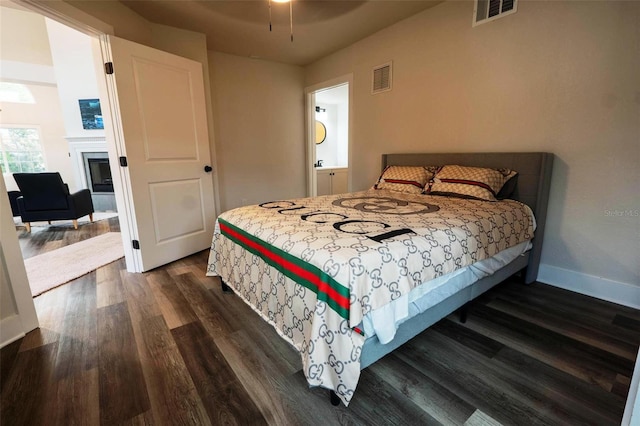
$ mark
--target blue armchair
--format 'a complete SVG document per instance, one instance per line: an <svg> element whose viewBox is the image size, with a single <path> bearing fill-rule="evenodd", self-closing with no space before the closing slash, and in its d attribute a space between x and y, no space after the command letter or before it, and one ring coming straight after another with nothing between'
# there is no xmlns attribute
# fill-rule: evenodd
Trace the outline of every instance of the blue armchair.
<svg viewBox="0 0 640 426"><path fill-rule="evenodd" d="M94 209L90 192L87 188L70 195L68 186L63 182L59 172L46 172L44 173L14 173L13 175L21 194L17 199L19 213L29 233L31 229L30 222L37 221L67 220L73 220L74 228L78 228L77 219L88 214L92 222Z"/></svg>

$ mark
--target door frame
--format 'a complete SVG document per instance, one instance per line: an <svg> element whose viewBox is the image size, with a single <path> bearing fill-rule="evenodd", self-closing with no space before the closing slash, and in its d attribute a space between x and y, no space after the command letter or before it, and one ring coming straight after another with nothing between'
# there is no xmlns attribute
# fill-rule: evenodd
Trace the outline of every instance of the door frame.
<svg viewBox="0 0 640 426"><path fill-rule="evenodd" d="M2 201L0 227L5 229L0 232L7 234L0 243L0 248L4 256L0 256L0 263L4 259L6 271L0 266L1 273L6 274L2 279L7 278L10 295L14 301L15 313L6 318L0 319L2 323L2 331L0 335L0 348L23 337L29 332L39 327L39 323L24 264L24 260L12 220L10 220L9 213L4 211L8 208L8 199L6 195L0 194ZM19 3L12 2L17 8L44 16L75 29L94 38L106 33L113 33L112 27L81 11L63 2L56 2L57 9L38 3L33 0L23 0ZM6 194L6 188L4 178L0 175L0 190ZM91 25L81 23L90 21Z"/></svg>
<svg viewBox="0 0 640 426"><path fill-rule="evenodd" d="M137 233L137 225L132 203L131 184L129 174L126 167L119 166L119 158L127 156L124 144L123 130L118 118L120 118L118 100L115 83L108 84L106 78L97 78L99 93L106 95L101 97L101 106L104 105L103 112L109 119L105 121L104 129L112 176L121 233L125 257L127 272L143 272L143 267L140 252L135 250L131 244L132 240L139 240ZM103 33L92 43L96 73L100 72L104 73L104 64L112 61L111 54L108 43L108 35Z"/></svg>
<svg viewBox="0 0 640 426"><path fill-rule="evenodd" d="M132 241L139 240L138 229L132 203L133 199L131 195L131 182L126 168L119 165L119 157L126 157L126 152L123 141L123 132L119 117L119 107L114 84L109 83L105 77L105 63L112 61L108 38L115 35L113 27L86 13L74 7L63 2L41 2L37 0L21 0L20 6L27 10L40 14L85 34L91 37L92 43L94 66L103 115L108 118L104 124L105 137L109 158L113 181L127 271L132 272L143 272L143 266L142 257L139 251L133 248ZM213 188L214 214L219 214L218 184L215 148L211 143L214 129L211 111L207 111L206 117L209 130L210 157L208 161L214 168L212 179ZM206 93L208 76L203 74L205 93L205 102L209 110L212 106L208 102L210 94ZM205 68L203 63L203 73Z"/></svg>
<svg viewBox="0 0 640 426"><path fill-rule="evenodd" d="M94 65L103 114L110 118L104 122L105 138L112 175L117 208L127 270L129 272L142 272L141 258L132 247L131 241L137 238L135 229L135 216L130 205L130 185L125 172L117 164L122 148L117 146L116 132L122 133L121 124L112 120L119 115L114 113L113 107L117 108L117 105L112 105L113 94L109 92L109 88L104 77L104 64L110 61L107 39L107 35L114 35L113 27L63 2L56 2L54 6L34 0L22 0L20 4L25 9L56 21L91 37Z"/></svg>
<svg viewBox="0 0 640 426"><path fill-rule="evenodd" d="M351 167L352 161L353 99L353 74L350 73L319 83L306 87L304 91L305 97L305 128L306 152L307 188L307 197L317 196L317 183L315 169L314 165L316 161L315 124L315 94L317 92L348 84L348 137L348 190L351 191L352 173Z"/></svg>

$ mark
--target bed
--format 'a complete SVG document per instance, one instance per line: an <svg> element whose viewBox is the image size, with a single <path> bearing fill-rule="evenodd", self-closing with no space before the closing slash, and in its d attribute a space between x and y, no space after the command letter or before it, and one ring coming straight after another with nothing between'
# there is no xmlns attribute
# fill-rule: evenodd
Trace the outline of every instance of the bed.
<svg viewBox="0 0 640 426"><path fill-rule="evenodd" d="M438 321L512 275L521 273L524 283L536 280L542 246L553 158L550 153L473 153L469 154L386 154L382 156L382 175L371 189L347 194L273 201L231 210L220 215L216 222L206 275L221 277L223 290L236 293L300 353L307 382L330 390L332 402L348 405L354 395L361 371Z"/></svg>

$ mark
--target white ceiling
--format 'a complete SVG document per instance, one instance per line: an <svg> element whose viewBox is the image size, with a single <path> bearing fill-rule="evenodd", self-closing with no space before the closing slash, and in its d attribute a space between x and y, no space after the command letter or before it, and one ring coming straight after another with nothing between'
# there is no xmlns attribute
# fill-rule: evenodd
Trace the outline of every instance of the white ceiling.
<svg viewBox="0 0 640 426"><path fill-rule="evenodd" d="M349 45L399 21L442 2L442 0L373 0L367 1L345 0L294 0L292 4L293 14L293 43L290 38L289 4L271 3L272 32L269 31L269 0L238 0L121 0L123 4L151 22L199 32L206 34L208 49L216 51L298 65L306 65Z"/></svg>

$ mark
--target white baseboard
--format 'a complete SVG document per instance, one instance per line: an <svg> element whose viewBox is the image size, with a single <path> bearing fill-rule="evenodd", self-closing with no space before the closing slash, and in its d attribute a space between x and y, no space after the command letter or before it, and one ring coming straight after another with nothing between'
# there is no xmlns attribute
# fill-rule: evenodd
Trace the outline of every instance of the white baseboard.
<svg viewBox="0 0 640 426"><path fill-rule="evenodd" d="M640 285L636 285L607 279L561 268L544 264L540 264L537 281L611 302L636 309L640 309Z"/></svg>
<svg viewBox="0 0 640 426"><path fill-rule="evenodd" d="M0 348L1 348L25 336L24 328L19 316L17 315L13 315L0 321Z"/></svg>

